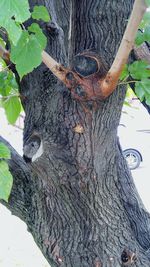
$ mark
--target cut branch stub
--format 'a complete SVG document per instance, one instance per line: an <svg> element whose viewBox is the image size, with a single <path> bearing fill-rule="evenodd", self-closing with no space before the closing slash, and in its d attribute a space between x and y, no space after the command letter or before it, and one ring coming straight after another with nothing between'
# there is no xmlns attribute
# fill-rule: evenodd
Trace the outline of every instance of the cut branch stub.
<svg viewBox="0 0 150 267"><path fill-rule="evenodd" d="M73 70L80 76L84 78L88 78L89 77L93 74L99 73L99 79L101 75L102 78L103 77L106 75L107 71L107 67L105 63L103 61L101 57L100 57L95 53L91 51L85 51L80 54L76 55L73 61Z"/></svg>
<svg viewBox="0 0 150 267"><path fill-rule="evenodd" d="M107 69L103 61L95 54L89 51L86 51L76 56L73 63L74 64L72 72L63 67L52 59L49 55L48 57L45 52L42 53L43 61L58 78L70 89L73 96L77 99L81 101L95 100L99 100L107 98L114 91L117 86L119 77L127 61L129 55L133 47L134 42L137 30L145 12L147 7L144 0L135 0L133 7L133 9L118 51L114 61L109 71L107 73ZM68 76L68 71L73 74Z"/></svg>
<svg viewBox="0 0 150 267"><path fill-rule="evenodd" d="M75 58L73 62L73 68L66 75L66 86L70 89L72 94L74 98L81 101L96 100L102 99L105 98L101 90L99 81L103 81L107 74L108 68L106 64L102 59L100 56L93 52L89 51L85 51L80 54L78 54Z"/></svg>

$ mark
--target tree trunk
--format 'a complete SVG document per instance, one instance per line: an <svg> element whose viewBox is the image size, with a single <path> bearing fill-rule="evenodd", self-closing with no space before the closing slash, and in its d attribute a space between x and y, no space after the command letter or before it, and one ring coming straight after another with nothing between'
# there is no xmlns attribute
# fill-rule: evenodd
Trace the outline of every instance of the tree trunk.
<svg viewBox="0 0 150 267"><path fill-rule="evenodd" d="M14 184L8 207L15 214L25 221L37 244L52 267L115 267L126 266L149 267L150 251L150 219L149 215L145 210L134 185L133 180L124 160L117 136L117 129L125 94L125 87L118 87L110 97L103 101L90 101L84 102L74 99L69 90L62 85L42 63L39 67L21 81L20 88L26 115L24 133L24 147L28 145L33 136L38 136L43 145L43 154L36 160L27 164L12 151L12 158L10 165L14 178ZM130 0L100 0L56 0L30 0L31 7L36 4L44 4L48 9L53 20L47 24L43 23L42 27L48 39L47 52L60 62L72 66L74 55L88 49L93 50L104 59L109 67L113 60L119 45L134 2Z"/></svg>

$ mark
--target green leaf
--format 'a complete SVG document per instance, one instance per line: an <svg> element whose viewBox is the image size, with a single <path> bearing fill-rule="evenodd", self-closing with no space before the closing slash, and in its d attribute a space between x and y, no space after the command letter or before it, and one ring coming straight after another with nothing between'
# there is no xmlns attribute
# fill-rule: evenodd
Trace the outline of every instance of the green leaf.
<svg viewBox="0 0 150 267"><path fill-rule="evenodd" d="M126 64L120 76L120 79L121 81L126 79L129 75L128 69L128 65Z"/></svg>
<svg viewBox="0 0 150 267"><path fill-rule="evenodd" d="M136 94L139 98L142 102L144 99L144 98L148 100L146 101L149 101L150 93L150 79L143 79L140 81L136 82L135 86L135 90Z"/></svg>
<svg viewBox="0 0 150 267"><path fill-rule="evenodd" d="M46 36L44 35L41 29L37 23L32 23L28 28L29 32L36 34L34 35L39 43L41 47L42 50L44 50L46 46L47 42Z"/></svg>
<svg viewBox="0 0 150 267"><path fill-rule="evenodd" d="M11 71L1 71L0 74L0 94L3 96L7 96L15 90L18 91L18 86L14 77L14 76Z"/></svg>
<svg viewBox="0 0 150 267"><path fill-rule="evenodd" d="M150 5L150 0L145 0L147 6L149 7Z"/></svg>
<svg viewBox="0 0 150 267"><path fill-rule="evenodd" d="M141 82L136 82L135 85L135 92L137 96L140 100L141 101L145 100L144 99L145 93L141 85Z"/></svg>
<svg viewBox="0 0 150 267"><path fill-rule="evenodd" d="M7 77L8 79L8 75L7 71L4 71L0 72L0 93L2 96L6 96L10 93L11 89L10 85L9 85L8 81Z"/></svg>
<svg viewBox="0 0 150 267"><path fill-rule="evenodd" d="M8 200L11 190L13 182L13 179L11 174L9 170L7 162L6 162L3 160L1 160L0 163L0 199L2 199L6 201L8 201Z"/></svg>
<svg viewBox="0 0 150 267"><path fill-rule="evenodd" d="M140 31L138 31L135 42L137 45L141 45L142 43L146 41L149 42L150 40L150 27L148 24L148 26L144 28L142 32ZM150 21L149 22L150 24Z"/></svg>
<svg viewBox="0 0 150 267"><path fill-rule="evenodd" d="M10 159L11 156L9 148L4 144L5 143L0 142L0 158L6 159Z"/></svg>
<svg viewBox="0 0 150 267"><path fill-rule="evenodd" d="M4 49L5 47L5 42L0 36L0 44Z"/></svg>
<svg viewBox="0 0 150 267"><path fill-rule="evenodd" d="M10 71L8 73L7 80L9 85L13 90L18 91L18 85L15 78L13 73Z"/></svg>
<svg viewBox="0 0 150 267"><path fill-rule="evenodd" d="M146 26L150 24L150 13L148 9L147 10L144 15L139 27L140 29L144 29L145 27Z"/></svg>
<svg viewBox="0 0 150 267"><path fill-rule="evenodd" d="M43 50L45 42L44 44L42 37L43 37L40 31L38 33L32 34L28 35L30 34L26 31L23 31L21 36L16 46L12 46L11 55L11 61L16 64L16 68L19 74L20 78L21 78L25 75L30 72L39 65L40 65L42 61L42 57L41 54Z"/></svg>
<svg viewBox="0 0 150 267"><path fill-rule="evenodd" d="M142 79L141 81L141 85L145 93L146 93L150 94L150 79Z"/></svg>
<svg viewBox="0 0 150 267"><path fill-rule="evenodd" d="M149 104L150 106L150 94L146 94L145 96L145 100L148 106Z"/></svg>
<svg viewBox="0 0 150 267"><path fill-rule="evenodd" d="M150 41L150 27L148 25L144 30L144 41Z"/></svg>
<svg viewBox="0 0 150 267"><path fill-rule="evenodd" d="M8 122L11 124L14 124L16 121L21 111L21 104L19 98L16 96L9 96L11 97L7 97L9 98L3 102L3 107L4 107Z"/></svg>
<svg viewBox="0 0 150 267"><path fill-rule="evenodd" d="M2 94L1 89L2 87L2 90L5 85L5 83L7 79L7 71L0 71L0 93Z"/></svg>
<svg viewBox="0 0 150 267"><path fill-rule="evenodd" d="M12 19L0 18L0 26L1 26L6 29L7 32L10 39L14 45L16 45L21 35L22 31L20 25L19 25L15 22L16 21Z"/></svg>
<svg viewBox="0 0 150 267"><path fill-rule="evenodd" d="M140 45L145 41L144 38L144 33L139 31L138 31L136 36L135 43L138 47Z"/></svg>
<svg viewBox="0 0 150 267"><path fill-rule="evenodd" d="M141 79L150 77L150 69L148 63L144 61L135 61L133 64L129 65L128 71L129 70L131 76L136 79Z"/></svg>
<svg viewBox="0 0 150 267"><path fill-rule="evenodd" d="M44 6L34 6L34 8L32 14L32 18L37 20L42 19L43 21L48 22L50 20L50 16L48 12L46 7Z"/></svg>
<svg viewBox="0 0 150 267"><path fill-rule="evenodd" d="M22 23L28 19L30 17L29 6L28 0L0 0L0 20L1 20L5 19L6 21L14 17L17 22Z"/></svg>

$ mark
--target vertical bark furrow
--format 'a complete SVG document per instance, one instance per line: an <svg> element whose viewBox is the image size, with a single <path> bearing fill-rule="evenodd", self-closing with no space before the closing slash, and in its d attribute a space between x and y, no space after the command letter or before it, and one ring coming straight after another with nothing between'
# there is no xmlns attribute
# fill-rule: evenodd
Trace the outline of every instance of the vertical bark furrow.
<svg viewBox="0 0 150 267"><path fill-rule="evenodd" d="M133 3L133 1L130 2L130 4L123 1L115 1L113 2L104 0L99 2L98 0L92 1L93 0L87 1L82 1L72 0L72 22L73 20L72 27L71 38L70 43L71 41L70 47L72 47L72 53L76 54L86 49L93 49L99 52L101 56L105 58L110 65L116 53L120 40L120 36L123 35L124 29L127 22L126 19L128 19ZM118 23L118 21L121 25L121 28ZM105 47L108 49L104 50L104 48ZM127 11L125 16L125 10ZM119 27L120 31L117 30Z"/></svg>

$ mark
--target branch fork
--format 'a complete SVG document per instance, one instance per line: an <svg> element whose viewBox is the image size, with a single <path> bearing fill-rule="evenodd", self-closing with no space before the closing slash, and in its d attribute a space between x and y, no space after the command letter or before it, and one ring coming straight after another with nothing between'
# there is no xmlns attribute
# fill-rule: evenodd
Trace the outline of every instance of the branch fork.
<svg viewBox="0 0 150 267"><path fill-rule="evenodd" d="M42 53L43 61L45 63L58 79L59 79L70 89L73 96L77 99L81 101L104 99L108 97L115 89L117 86L120 75L128 59L129 54L133 48L136 35L139 25L147 8L145 0L135 0L132 12L129 20L123 37L121 43L114 61L111 67L106 73L103 69L106 70L105 64L97 55L93 55L86 53L82 53L81 55L77 55L78 60L80 56L79 64L84 65L85 69L79 68L78 63L74 70L70 70L61 66L56 62L45 52ZM91 72L89 71L88 75L83 75L86 74L86 70L89 66L85 63L89 63L91 65L90 59L93 58ZM49 64L48 65L45 58L49 58ZM68 79L69 76L73 78L72 79ZM50 64L51 60L53 64Z"/></svg>
<svg viewBox="0 0 150 267"><path fill-rule="evenodd" d="M53 59L47 52L43 51L42 54L42 59L43 63L47 66L58 79L64 83L66 87L70 90L74 98L80 101L97 100L101 100L107 98L114 91L117 86L120 75L128 59L128 57L133 47L136 34L140 23L147 8L144 0L135 0L132 12L123 37L118 51L114 61L109 71L104 61L97 55L89 51L86 51L76 56L73 65L73 69L66 68ZM0 56L4 59L6 63L10 63L10 59L9 52L0 46Z"/></svg>

